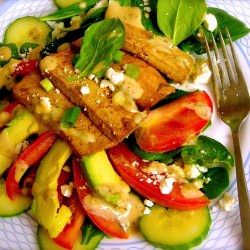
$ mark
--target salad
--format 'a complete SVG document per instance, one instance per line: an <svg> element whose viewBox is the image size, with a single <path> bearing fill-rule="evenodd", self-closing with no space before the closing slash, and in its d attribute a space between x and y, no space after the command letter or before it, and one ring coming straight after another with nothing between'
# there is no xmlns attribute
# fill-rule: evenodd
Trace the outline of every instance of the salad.
<svg viewBox="0 0 250 250"><path fill-rule="evenodd" d="M221 9L208 8L205 1L185 1L171 5L164 1L66 1L56 0L57 11L41 16L25 16L14 21L7 28L0 48L1 60L1 129L0 138L1 204L0 215L4 217L16 216L28 210L31 216L38 222L37 238L40 249L95 249L107 237L126 239L139 232L145 240L154 246L166 249L189 249L199 245L208 235L211 225L210 205L212 201L224 193L230 183L229 175L233 168L233 156L226 147L203 133L212 125L211 118L214 111L211 97L206 91L197 89L192 91L182 90L188 81L197 81L206 62L204 58L193 59L204 53L202 35L223 27L228 26L234 41L250 33L246 25ZM225 202L226 207L231 203Z"/></svg>

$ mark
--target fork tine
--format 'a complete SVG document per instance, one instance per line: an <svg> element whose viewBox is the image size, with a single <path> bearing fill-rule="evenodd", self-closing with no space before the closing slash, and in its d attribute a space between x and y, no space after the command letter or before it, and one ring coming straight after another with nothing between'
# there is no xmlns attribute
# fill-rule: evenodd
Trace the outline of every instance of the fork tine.
<svg viewBox="0 0 250 250"><path fill-rule="evenodd" d="M233 67L231 63L231 61L228 53L226 47L222 34L220 29L218 30L220 41L221 46L224 58L225 66L226 64L227 73L229 78L229 82L235 84L236 84L237 80L237 73L235 72L234 71L232 67ZM235 59L233 58L232 58L233 60Z"/></svg>
<svg viewBox="0 0 250 250"><path fill-rule="evenodd" d="M213 64L212 56L209 45L206 35L205 36L205 46L208 58L210 68L212 72L212 77L213 81L212 81L215 97L215 101L216 99L217 106L219 106L220 90L219 90L222 86L222 79L220 73L219 71L221 71L222 72L218 65L221 63L214 63ZM215 54L217 62L220 62L220 58L218 50L213 34L211 33L213 44ZM215 66L216 64L217 66L217 67Z"/></svg>
<svg viewBox="0 0 250 250"><path fill-rule="evenodd" d="M232 59L233 59L236 71L236 82L237 84L237 79L238 77L238 82L240 83L244 83L246 86L245 80L243 76L243 74L240 68L238 58L236 54L235 47L232 40L230 33L227 27L226 26L225 32L226 30L226 33L229 43L231 50L232 55ZM247 88L246 89L247 91Z"/></svg>

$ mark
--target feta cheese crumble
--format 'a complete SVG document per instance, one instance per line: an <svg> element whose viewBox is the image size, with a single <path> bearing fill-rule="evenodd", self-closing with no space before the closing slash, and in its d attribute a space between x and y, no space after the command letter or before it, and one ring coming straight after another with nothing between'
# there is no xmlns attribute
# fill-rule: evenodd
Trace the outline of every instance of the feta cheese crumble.
<svg viewBox="0 0 250 250"><path fill-rule="evenodd" d="M232 211L235 206L236 206L237 202L237 201L233 196L228 193L225 193L223 197L219 202L221 208L226 211L228 212Z"/></svg>
<svg viewBox="0 0 250 250"><path fill-rule="evenodd" d="M80 89L80 91L82 95L86 95L90 93L90 90L88 86L82 86Z"/></svg>
<svg viewBox="0 0 250 250"><path fill-rule="evenodd" d="M204 26L207 30L212 32L216 29L218 24L217 21L216 17L212 14L208 14L205 16L204 23L203 21Z"/></svg>
<svg viewBox="0 0 250 250"><path fill-rule="evenodd" d="M172 191L173 187L173 183L175 182L175 179L171 177L167 178L164 178L160 183L160 189L162 194L168 194Z"/></svg>

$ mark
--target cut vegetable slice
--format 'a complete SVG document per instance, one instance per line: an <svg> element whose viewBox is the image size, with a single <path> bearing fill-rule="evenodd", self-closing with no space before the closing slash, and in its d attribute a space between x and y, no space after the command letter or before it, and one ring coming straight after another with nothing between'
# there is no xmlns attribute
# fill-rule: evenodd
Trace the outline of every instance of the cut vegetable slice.
<svg viewBox="0 0 250 250"><path fill-rule="evenodd" d="M75 3L81 2L83 0L54 0L54 3L60 8L64 8Z"/></svg>
<svg viewBox="0 0 250 250"><path fill-rule="evenodd" d="M14 202L9 198L6 192L5 183L5 182L2 178L0 181L0 205L1 203L0 210L0 217L7 217L16 216L25 211L30 207L32 202L32 198L30 196L26 196L19 194L16 198Z"/></svg>
<svg viewBox="0 0 250 250"><path fill-rule="evenodd" d="M145 238L155 246L163 249L180 250L186 250L198 245L205 239L209 231L211 223L211 219L208 207L204 207L200 209L194 210L184 211L169 209L155 205L154 207L150 208L151 212L141 217L139 224L140 229Z"/></svg>
<svg viewBox="0 0 250 250"><path fill-rule="evenodd" d="M18 49L20 48L22 44L27 43L34 43L39 45L43 45L45 42L47 38L47 36L51 30L50 26L47 23L40 20L36 17L32 16L26 16L17 19L13 22L10 24L5 33L4 38L4 43L15 43Z"/></svg>

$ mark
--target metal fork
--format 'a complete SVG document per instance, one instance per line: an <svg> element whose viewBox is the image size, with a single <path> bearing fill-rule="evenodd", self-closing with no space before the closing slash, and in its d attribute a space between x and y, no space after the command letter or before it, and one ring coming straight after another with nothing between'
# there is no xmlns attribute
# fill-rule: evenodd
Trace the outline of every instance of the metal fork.
<svg viewBox="0 0 250 250"><path fill-rule="evenodd" d="M250 99L248 89L241 71L232 40L227 28L225 29L228 40L230 46L226 47L221 31L219 29L219 34L221 49L221 54L217 47L213 34L211 34L212 38L212 44L214 51L216 62L214 62L211 53L209 46L208 39L205 37L206 50L207 52L210 68L212 72L212 77L218 115L231 129L234 147L235 164L240 212L242 232L243 242L243 249L250 250L250 204L241 153L239 137L238 133L240 126L248 114L250 109Z"/></svg>

